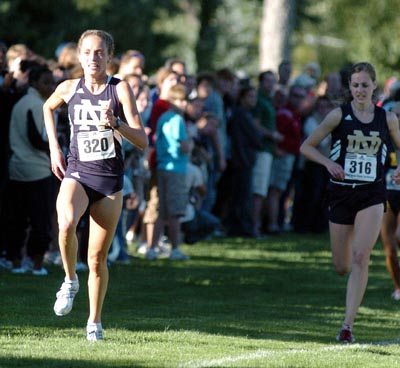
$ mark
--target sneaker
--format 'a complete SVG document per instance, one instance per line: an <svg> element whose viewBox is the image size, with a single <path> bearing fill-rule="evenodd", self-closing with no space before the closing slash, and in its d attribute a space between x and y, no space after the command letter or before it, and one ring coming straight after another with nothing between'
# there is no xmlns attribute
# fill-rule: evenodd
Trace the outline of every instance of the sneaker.
<svg viewBox="0 0 400 368"><path fill-rule="evenodd" d="M57 316L63 316L69 313L72 309L74 297L78 293L79 289L79 280L76 274L76 280L73 281L69 280L64 280L64 281L56 295L57 299L54 305L54 311Z"/></svg>
<svg viewBox="0 0 400 368"><path fill-rule="evenodd" d="M122 264L130 264L130 259L128 254L123 250L121 250L120 253L115 261L116 262Z"/></svg>
<svg viewBox="0 0 400 368"><path fill-rule="evenodd" d="M186 260L190 259L190 257L182 252L179 248L175 248L171 250L169 257L170 260Z"/></svg>
<svg viewBox="0 0 400 368"><path fill-rule="evenodd" d="M277 225L269 225L267 228L267 234L273 235L277 235L279 234L281 230L279 226Z"/></svg>
<svg viewBox="0 0 400 368"><path fill-rule="evenodd" d="M392 294L393 295L391 295L393 299L397 301L400 300L400 289L396 289Z"/></svg>
<svg viewBox="0 0 400 368"><path fill-rule="evenodd" d="M10 261L5 258L0 258L0 268L7 270L11 270L13 265L11 261Z"/></svg>
<svg viewBox="0 0 400 368"><path fill-rule="evenodd" d="M88 324L87 327L87 340L90 341L99 341L103 340L103 332L101 324Z"/></svg>
<svg viewBox="0 0 400 368"><path fill-rule="evenodd" d="M144 255L147 253L148 247L147 243L145 242L140 242L137 247L137 253Z"/></svg>
<svg viewBox="0 0 400 368"><path fill-rule="evenodd" d="M347 343L351 343L355 342L355 339L352 333L351 329L341 328L340 332L339 333L336 338L337 341L340 342Z"/></svg>
<svg viewBox="0 0 400 368"><path fill-rule="evenodd" d="M158 253L157 253L155 248L150 248L146 251L145 256L145 258L148 260L154 260L158 258Z"/></svg>
<svg viewBox="0 0 400 368"><path fill-rule="evenodd" d="M82 271L86 271L88 270L88 266L82 262L77 262L76 266L76 270L77 272Z"/></svg>
<svg viewBox="0 0 400 368"><path fill-rule="evenodd" d="M47 269L46 269L42 267L42 268L38 270L34 269L32 271L32 275L39 276L47 276L48 274L48 273Z"/></svg>
<svg viewBox="0 0 400 368"><path fill-rule="evenodd" d="M135 234L134 231L130 230L126 233L125 238L128 243L128 244L133 242L135 238Z"/></svg>
<svg viewBox="0 0 400 368"><path fill-rule="evenodd" d="M160 241L159 239L158 246L161 248L169 248L170 250L170 244L168 240L168 236L167 238L164 234L162 237L161 235Z"/></svg>
<svg viewBox="0 0 400 368"><path fill-rule="evenodd" d="M157 246L155 249L155 250L157 254L157 258L168 258L171 252L171 248L167 245L165 246L161 246L163 247Z"/></svg>
<svg viewBox="0 0 400 368"><path fill-rule="evenodd" d="M170 253L171 249L171 245L168 243L162 240L160 240L157 247L156 246L156 251L158 252L160 256L166 255L167 257Z"/></svg>
<svg viewBox="0 0 400 368"><path fill-rule="evenodd" d="M46 251L44 258L44 262L48 264L62 266L62 260L61 255L59 251L48 251L47 253Z"/></svg>
<svg viewBox="0 0 400 368"><path fill-rule="evenodd" d="M29 272L30 270L22 266L21 267L13 268L11 269L11 273L16 274L25 274Z"/></svg>

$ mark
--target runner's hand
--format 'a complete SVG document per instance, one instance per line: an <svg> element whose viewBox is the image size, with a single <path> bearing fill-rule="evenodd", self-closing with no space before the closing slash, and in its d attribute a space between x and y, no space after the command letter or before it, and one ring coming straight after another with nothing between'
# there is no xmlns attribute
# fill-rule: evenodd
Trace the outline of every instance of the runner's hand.
<svg viewBox="0 0 400 368"><path fill-rule="evenodd" d="M345 177L343 168L342 167L342 166L332 161L326 166L326 167L329 173L334 179L339 180L344 180Z"/></svg>
<svg viewBox="0 0 400 368"><path fill-rule="evenodd" d="M400 185L400 166L398 167L397 167L393 175L393 179L396 185Z"/></svg>
<svg viewBox="0 0 400 368"><path fill-rule="evenodd" d="M64 156L61 150L56 150L58 151L51 152L51 168L54 175L60 180L62 180L65 174L66 168L66 166Z"/></svg>

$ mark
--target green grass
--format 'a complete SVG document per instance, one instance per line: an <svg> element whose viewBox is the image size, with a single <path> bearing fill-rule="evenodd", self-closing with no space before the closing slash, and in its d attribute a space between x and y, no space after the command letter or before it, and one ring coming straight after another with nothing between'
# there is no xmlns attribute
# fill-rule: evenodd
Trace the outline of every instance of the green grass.
<svg viewBox="0 0 400 368"><path fill-rule="evenodd" d="M50 275L44 278L10 274L0 270L0 367L77 367L90 368L123 367L345 367L394 367L400 364L400 304L389 298L393 287L385 267L381 243L375 247L370 264L370 282L356 321L354 332L358 343L353 345L336 344L335 337L343 318L346 278L336 276L332 266L328 237L285 234L280 237L268 238L264 240L226 239L182 247L193 258L186 262L172 262L165 260L150 262L134 257L130 265L113 264L110 268L110 284L103 312L104 342L90 344L84 339L88 308L86 281L87 273L80 274L81 288L70 315L61 318L54 315L52 308L63 274L60 268L50 267Z"/></svg>

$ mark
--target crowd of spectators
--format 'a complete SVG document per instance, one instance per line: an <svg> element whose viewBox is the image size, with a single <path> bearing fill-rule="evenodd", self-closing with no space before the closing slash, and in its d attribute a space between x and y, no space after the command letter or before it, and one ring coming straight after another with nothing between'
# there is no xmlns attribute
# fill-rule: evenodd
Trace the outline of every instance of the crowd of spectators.
<svg viewBox="0 0 400 368"><path fill-rule="evenodd" d="M125 167L124 204L119 226L110 252L110 261L128 262L132 247L126 247L137 241L137 252L149 260L166 257L176 261L190 258L178 248L181 243L193 244L201 240L222 236L259 238L289 230L318 233L328 231L327 209L324 205L324 192L328 177L323 167L305 160L298 151L302 140L312 132L330 110L344 101L347 81L346 68L331 72L322 78L318 63L308 63L295 76L290 61L282 60L277 71L263 71L257 76L241 78L232 70L227 68L190 74L184 61L178 57L167 60L154 75L146 75L146 58L140 51L132 49L114 57L109 64L108 74L126 80L132 88L151 147L144 152L124 141ZM26 143L35 153L24 152L26 161L32 160L31 171L34 167L36 153L46 162L45 136L41 114L21 112L21 98L34 93L43 104L49 91L41 93L36 70L40 66L51 72L51 80L46 82L52 88L65 79L83 77L77 54L77 44L65 42L57 48L54 60L48 60L22 44L7 46L0 42L0 119L2 127L0 161L0 265L18 273L36 270L37 275L47 274L42 262L59 263L54 201L60 182L53 176L24 176L9 170L18 151L10 140L17 125L25 126ZM29 186L44 179L47 190L46 225L39 225L43 233L31 242L37 231L34 211L14 214L29 206L20 203L16 208L17 199L29 200L16 193L15 186L20 181ZM67 112L62 107L57 114L59 142L67 154L70 133ZM376 103L387 106L398 99L399 82L392 78ZM80 226L81 268L85 269L85 242L88 224L83 216ZM330 141L321 143L320 151L329 154ZM34 125L36 144L28 131ZM40 214L38 205L33 202L29 205ZM13 232L19 232L17 245ZM15 216L10 219L10 208Z"/></svg>

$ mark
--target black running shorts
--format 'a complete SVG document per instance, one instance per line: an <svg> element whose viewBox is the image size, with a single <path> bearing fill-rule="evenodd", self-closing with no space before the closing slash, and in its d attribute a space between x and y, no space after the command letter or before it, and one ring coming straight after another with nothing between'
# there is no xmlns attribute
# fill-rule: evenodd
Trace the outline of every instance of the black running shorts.
<svg viewBox="0 0 400 368"><path fill-rule="evenodd" d="M396 217L400 211L400 191L396 190L389 190L388 189L387 194L388 205L395 215Z"/></svg>
<svg viewBox="0 0 400 368"><path fill-rule="evenodd" d="M354 224L355 218L358 212L366 208L382 203L386 206L386 189L382 180L378 182L370 183L364 185L352 186L345 186L333 183L329 183L327 195L329 212L329 220L334 223L341 224L350 225Z"/></svg>
<svg viewBox="0 0 400 368"><path fill-rule="evenodd" d="M107 196L122 190L123 186L123 176L110 176L96 175L79 172L73 172L67 168L65 178L69 178L73 179L77 181L81 184L85 191L89 199L89 203L90 205L99 200Z"/></svg>

